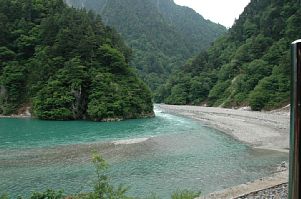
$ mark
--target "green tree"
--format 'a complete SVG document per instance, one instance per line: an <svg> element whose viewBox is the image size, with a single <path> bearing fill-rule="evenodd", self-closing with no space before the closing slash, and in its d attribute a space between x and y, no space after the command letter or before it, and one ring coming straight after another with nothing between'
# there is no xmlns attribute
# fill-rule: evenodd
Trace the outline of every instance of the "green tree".
<svg viewBox="0 0 301 199"><path fill-rule="evenodd" d="M9 114L16 113L19 108L26 105L32 105L33 114L40 119L59 120L90 119L99 121L111 118L123 119L144 117L153 115L152 97L149 90L128 64L131 52L116 32L103 24L100 17L92 13L68 7L62 0L40 1L24 0L20 1L0 0L0 18L4 20L0 22L1 27L9 27L9 32L1 39L0 48L0 114ZM102 77L96 81L99 75L106 78L104 83Z"/></svg>
<svg viewBox="0 0 301 199"><path fill-rule="evenodd" d="M20 63L15 61L11 61L13 62L7 62L3 70L3 74L0 78L0 113L3 114L11 114L17 111L18 108L20 104L22 104L25 100L24 101L24 96L26 92L25 87L26 79L25 70L24 66L20 65Z"/></svg>
<svg viewBox="0 0 301 199"><path fill-rule="evenodd" d="M189 96L189 100L180 100L188 104L206 104L212 106L237 107L251 105L254 110L270 109L279 107L289 102L290 68L290 43L300 36L301 6L297 1L254 1L248 5L227 34L215 41L208 50L191 59L171 75L156 95L156 99L169 102L174 103L171 99L177 96ZM189 92L185 89L178 89L172 93L172 88L182 88L182 79L189 78ZM206 85L207 92L203 92L202 85Z"/></svg>

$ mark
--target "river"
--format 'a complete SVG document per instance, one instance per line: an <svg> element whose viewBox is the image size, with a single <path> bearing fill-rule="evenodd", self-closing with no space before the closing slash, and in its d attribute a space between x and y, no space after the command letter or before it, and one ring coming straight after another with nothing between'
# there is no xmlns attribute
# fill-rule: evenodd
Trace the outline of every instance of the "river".
<svg viewBox="0 0 301 199"><path fill-rule="evenodd" d="M91 190L96 176L94 168L91 162L91 156L94 150L103 155L110 165L108 173L113 184L124 184L130 187L129 195L143 197L154 193L163 198L168 198L172 192L181 189L187 189L195 191L200 191L204 194L260 178L273 173L278 164L288 159L288 154L262 150L255 150L219 131L206 126L197 121L165 113L160 110L156 110L156 118L107 123L101 123L85 121L44 121L32 119L0 119L0 193L7 193L11 196L23 195L27 196L33 191L41 191L48 188L57 189L62 189L68 194L84 192Z"/></svg>

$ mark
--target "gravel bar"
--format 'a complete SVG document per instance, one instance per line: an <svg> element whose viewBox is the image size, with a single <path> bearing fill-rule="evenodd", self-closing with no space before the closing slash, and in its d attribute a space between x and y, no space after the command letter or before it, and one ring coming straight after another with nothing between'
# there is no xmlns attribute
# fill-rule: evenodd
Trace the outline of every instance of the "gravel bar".
<svg viewBox="0 0 301 199"><path fill-rule="evenodd" d="M205 125L218 129L240 141L245 143L255 148L267 149L288 152L289 144L289 134L290 114L288 110L265 112L260 112L244 110L230 109L215 107L186 106L165 105L161 104L155 106L166 112L190 118L201 121Z"/></svg>

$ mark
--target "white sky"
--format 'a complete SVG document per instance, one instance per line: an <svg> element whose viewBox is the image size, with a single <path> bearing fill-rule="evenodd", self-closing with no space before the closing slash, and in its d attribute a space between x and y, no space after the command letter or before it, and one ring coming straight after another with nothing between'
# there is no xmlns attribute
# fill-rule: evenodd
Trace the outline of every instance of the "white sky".
<svg viewBox="0 0 301 199"><path fill-rule="evenodd" d="M223 25L227 27L228 28L232 26L234 22L239 16L243 11L246 6L251 1L249 0L174 0L176 4L185 6L189 7L193 9L204 17L204 18Z"/></svg>

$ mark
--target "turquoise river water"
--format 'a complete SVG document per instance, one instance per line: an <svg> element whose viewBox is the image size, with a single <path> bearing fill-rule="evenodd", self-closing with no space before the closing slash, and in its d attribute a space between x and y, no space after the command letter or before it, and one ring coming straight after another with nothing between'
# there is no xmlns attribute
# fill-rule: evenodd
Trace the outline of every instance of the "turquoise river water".
<svg viewBox="0 0 301 199"><path fill-rule="evenodd" d="M194 120L168 114L156 109L156 117L149 119L132 120L110 123L100 123L84 121L59 122L30 119L0 119L0 193L7 193L13 197L20 195L28 196L32 191L41 191L49 188L62 189L68 194L85 192L92 189L95 178L95 171L90 159L93 150L101 153L110 165L109 174L113 184L124 184L130 186L129 195L142 197L155 193L162 198L168 198L173 191L180 189L187 189L195 191L200 191L204 194L263 177L273 173L278 164L288 159L288 154L262 150L254 150L247 146L216 130L209 128Z"/></svg>

